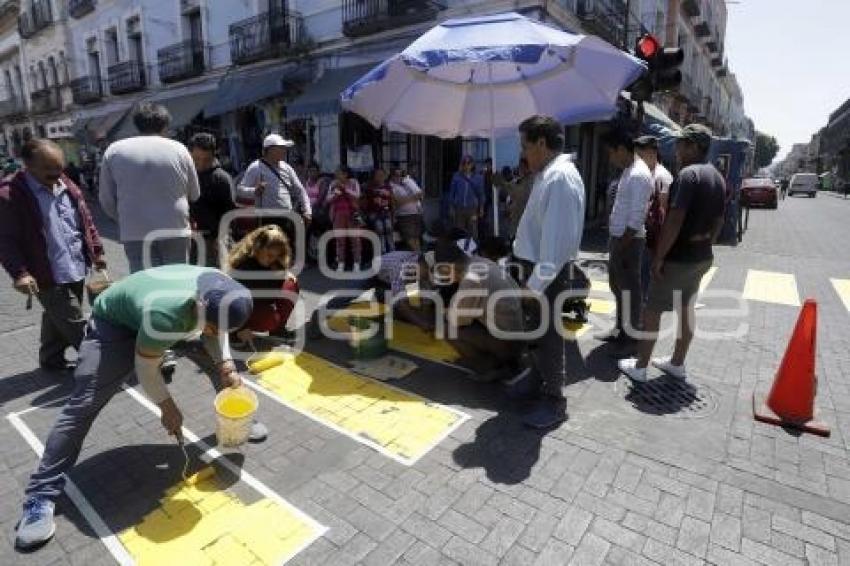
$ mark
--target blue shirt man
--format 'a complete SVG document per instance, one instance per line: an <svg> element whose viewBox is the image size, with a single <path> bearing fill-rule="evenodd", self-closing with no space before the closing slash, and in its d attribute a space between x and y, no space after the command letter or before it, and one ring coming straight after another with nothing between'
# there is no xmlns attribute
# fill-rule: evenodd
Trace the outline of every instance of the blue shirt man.
<svg viewBox="0 0 850 566"><path fill-rule="evenodd" d="M84 279L87 271L83 236L80 219L64 184L60 179L54 187L46 187L27 172L26 177L27 186L37 200L43 221L43 227L50 266L56 283L61 284L75 283Z"/></svg>

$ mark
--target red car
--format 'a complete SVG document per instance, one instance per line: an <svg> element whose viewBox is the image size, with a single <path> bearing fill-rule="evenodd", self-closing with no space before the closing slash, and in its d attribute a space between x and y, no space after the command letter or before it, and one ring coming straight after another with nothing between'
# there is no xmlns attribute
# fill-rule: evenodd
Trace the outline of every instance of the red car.
<svg viewBox="0 0 850 566"><path fill-rule="evenodd" d="M742 180L741 199L743 205L752 207L757 206L763 206L774 209L778 208L778 189L774 181L768 178L751 178Z"/></svg>

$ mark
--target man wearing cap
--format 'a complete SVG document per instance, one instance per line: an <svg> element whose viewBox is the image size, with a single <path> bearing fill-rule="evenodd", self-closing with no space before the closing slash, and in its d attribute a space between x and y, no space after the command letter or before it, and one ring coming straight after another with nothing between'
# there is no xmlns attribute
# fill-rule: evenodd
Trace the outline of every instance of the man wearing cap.
<svg viewBox="0 0 850 566"><path fill-rule="evenodd" d="M293 211L299 214L306 224L310 222L312 213L309 197L293 167L284 160L288 149L294 145L294 141L283 138L280 134L269 134L263 140L263 155L248 166L237 188L240 197L253 199L256 208L286 211ZM282 217L271 217L263 219L265 223L273 223L279 225L287 234L291 242L296 242L294 229L290 220Z"/></svg>
<svg viewBox="0 0 850 566"><path fill-rule="evenodd" d="M623 171L618 181L616 194L609 220L609 283L616 300L616 322L614 327L608 331L597 335L597 339L608 341L618 341L627 345L634 345L634 331L639 327L641 307L640 261L645 245L645 224L648 206L653 186L652 174L646 164L634 151L634 140L625 130L614 130L605 136L603 142L608 148L610 163Z"/></svg>
<svg viewBox="0 0 850 566"><path fill-rule="evenodd" d="M653 190L649 204L649 209L646 221L646 247L641 262L641 293L642 301L646 300L648 292L653 251L656 248L661 226L668 206L669 196L669 190L674 178L658 159L658 145L656 136L646 135L635 139L635 152L647 165L653 177Z"/></svg>
<svg viewBox="0 0 850 566"><path fill-rule="evenodd" d="M128 377L134 371L145 393L161 409L161 423L168 433L181 439L182 414L171 397L159 371L160 360L165 350L179 341L201 334L205 350L215 363L220 383L214 383L216 389L241 386L241 380L229 355L227 331L241 327L251 314L253 304L249 290L218 270L187 265L169 265L138 272L114 284L96 299L81 347L75 377L76 384L48 438L41 461L26 487L22 518L17 528L16 546L29 549L48 540L55 534L54 503L62 493L65 483L65 475L75 464L89 429L104 406L121 388Z"/></svg>
<svg viewBox="0 0 850 566"><path fill-rule="evenodd" d="M701 280L713 262L712 246L723 226L725 202L725 181L714 166L706 162L712 139L711 131L703 125L692 124L685 127L678 136L676 151L680 171L670 190L670 205L653 260L649 294L643 314L645 337L640 343L638 357L620 360L619 369L634 381L647 382L647 369L656 339L662 312L676 309L679 325L673 357L651 359L655 367L677 379L686 379L685 359L695 330L695 311L694 304Z"/></svg>

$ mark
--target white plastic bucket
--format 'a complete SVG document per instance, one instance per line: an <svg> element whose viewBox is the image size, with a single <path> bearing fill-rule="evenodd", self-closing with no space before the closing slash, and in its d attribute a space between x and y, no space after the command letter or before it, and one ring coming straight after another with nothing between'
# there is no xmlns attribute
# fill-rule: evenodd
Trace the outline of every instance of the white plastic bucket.
<svg viewBox="0 0 850 566"><path fill-rule="evenodd" d="M245 443L249 437L254 416L258 407L258 400L254 392L242 385L238 388L227 388L218 393L214 402L217 418L217 425L216 434L219 445L226 447L234 447Z"/></svg>

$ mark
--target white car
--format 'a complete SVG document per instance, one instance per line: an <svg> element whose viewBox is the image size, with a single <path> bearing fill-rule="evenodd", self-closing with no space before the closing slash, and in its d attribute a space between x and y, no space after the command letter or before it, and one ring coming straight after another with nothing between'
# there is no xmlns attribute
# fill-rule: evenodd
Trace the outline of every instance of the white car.
<svg viewBox="0 0 850 566"><path fill-rule="evenodd" d="M792 196L796 193L802 193L807 194L812 198L816 197L819 184L819 180L817 174L813 173L797 173L792 176L789 184L788 195Z"/></svg>

